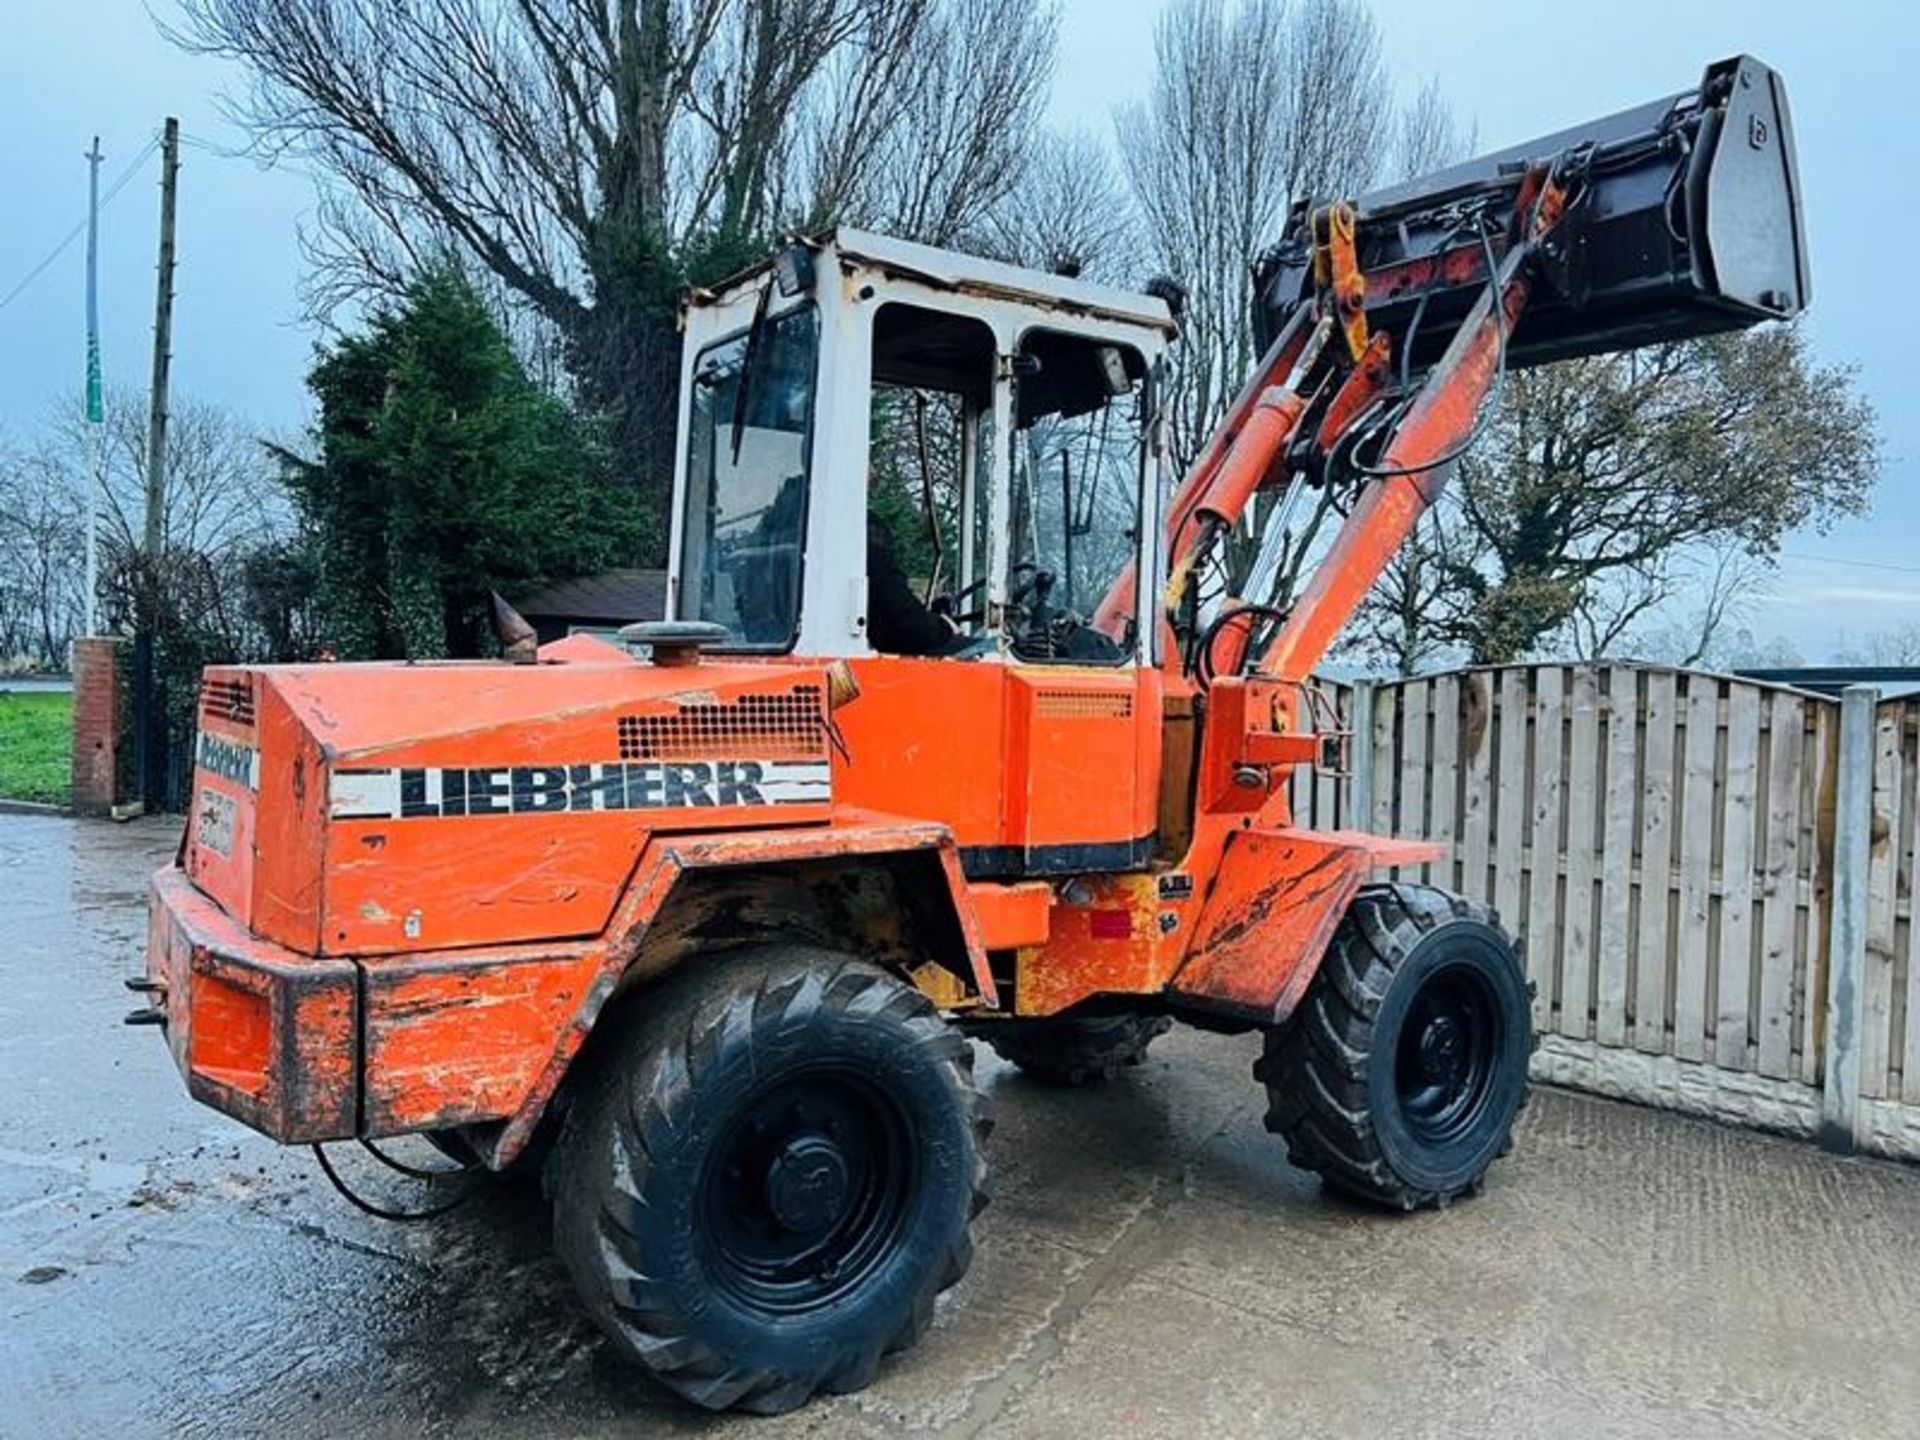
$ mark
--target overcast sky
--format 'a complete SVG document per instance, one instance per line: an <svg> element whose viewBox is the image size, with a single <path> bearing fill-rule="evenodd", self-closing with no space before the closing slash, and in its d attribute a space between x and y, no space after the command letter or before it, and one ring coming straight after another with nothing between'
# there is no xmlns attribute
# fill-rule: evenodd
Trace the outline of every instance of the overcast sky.
<svg viewBox="0 0 1920 1440"><path fill-rule="evenodd" d="M1792 536L1775 582L1750 623L1759 636L1786 635L1811 660L1827 659L1838 635L1920 624L1920 414L1907 400L1920 378L1920 348L1901 276L1913 268L1903 247L1920 244L1920 127L1910 93L1920 41L1920 5L1910 0L1611 0L1596 6L1501 0L1449 7L1428 0L1373 0L1396 79L1408 90L1434 75L1489 150L1692 86L1706 61L1747 50L1784 73L1792 99L1814 280L1810 336L1820 358L1854 364L1881 417L1889 454L1873 515L1821 535ZM301 425L308 411L301 383L315 337L298 319L299 229L314 211L313 181L289 170L266 171L198 147L238 142L216 101L231 72L168 47L138 0L10 0L0 70L6 221L0 228L0 298L10 293L84 214L87 142L101 135L103 187L129 176L102 216L102 346L109 381L145 386L151 328L157 162L126 170L171 112L189 139L181 179L174 383L180 392L221 403L278 432ZM64 393L78 392L83 374L82 242L78 240L0 312L0 432L30 435ZM1064 0L1053 118L1109 135L1113 107L1146 91L1159 0Z"/></svg>

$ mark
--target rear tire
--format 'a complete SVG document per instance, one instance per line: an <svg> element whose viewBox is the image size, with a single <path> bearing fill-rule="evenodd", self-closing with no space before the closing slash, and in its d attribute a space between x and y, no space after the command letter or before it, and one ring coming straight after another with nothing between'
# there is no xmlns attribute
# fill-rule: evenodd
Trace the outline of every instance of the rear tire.
<svg viewBox="0 0 1920 1440"><path fill-rule="evenodd" d="M1511 1147L1512 1124L1526 1100L1528 1059L1533 1049L1531 993L1514 946L1488 908L1425 886L1389 885L1364 888L1354 899L1300 1007L1287 1024L1269 1032L1255 1074L1268 1091L1267 1128L1286 1137L1292 1164L1315 1171L1334 1189L1392 1208L1410 1211L1481 1191L1490 1164Z"/></svg>
<svg viewBox="0 0 1920 1440"><path fill-rule="evenodd" d="M971 1078L971 1049L919 993L880 969L830 952L781 945L706 965L641 994L596 1046L546 1171L558 1251L595 1319L621 1350L669 1388L702 1407L780 1413L821 1390L853 1391L871 1382L883 1355L913 1345L929 1324L936 1294L962 1277L971 1259L970 1220L984 1202L983 1141L990 1126Z"/></svg>
<svg viewBox="0 0 1920 1440"><path fill-rule="evenodd" d="M1163 1016L1120 1016L983 1022L977 1033L996 1053L1038 1081L1061 1086L1077 1086L1111 1080L1126 1068L1140 1065L1151 1042L1170 1028L1171 1020Z"/></svg>

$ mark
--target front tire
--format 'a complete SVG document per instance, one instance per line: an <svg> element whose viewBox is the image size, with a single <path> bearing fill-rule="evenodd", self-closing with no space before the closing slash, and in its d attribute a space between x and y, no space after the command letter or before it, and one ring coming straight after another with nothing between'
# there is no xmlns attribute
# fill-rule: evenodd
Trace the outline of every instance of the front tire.
<svg viewBox="0 0 1920 1440"><path fill-rule="evenodd" d="M984 1200L986 1113L971 1080L971 1049L918 992L873 966L832 953L784 945L721 961L642 993L598 1049L557 1142L547 1176L558 1251L595 1319L621 1349L667 1387L704 1408L779 1413L822 1389L844 1393L870 1383L884 1354L911 1346L929 1323L936 1294L959 1280L971 1260L970 1221Z"/></svg>
<svg viewBox="0 0 1920 1440"><path fill-rule="evenodd" d="M1354 899L1300 1007L1287 1024L1270 1032L1255 1072L1269 1093L1268 1129L1285 1136L1293 1164L1318 1172L1331 1188L1395 1209L1411 1210L1479 1192L1491 1163L1511 1147L1511 1127L1526 1098L1528 1060L1532 1050L1531 993L1513 944L1487 908L1426 886L1386 885L1364 888Z"/></svg>

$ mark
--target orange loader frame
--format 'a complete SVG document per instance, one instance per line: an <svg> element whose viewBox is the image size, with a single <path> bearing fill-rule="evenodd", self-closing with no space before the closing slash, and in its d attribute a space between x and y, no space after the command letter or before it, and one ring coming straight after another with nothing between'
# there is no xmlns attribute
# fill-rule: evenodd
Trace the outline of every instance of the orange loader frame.
<svg viewBox="0 0 1920 1440"><path fill-rule="evenodd" d="M1166 624L1152 666L1126 672L977 665L888 657L823 662L657 652L652 666L589 637L544 646L535 665L305 666L211 670L205 683L195 813L179 864L154 877L145 990L194 1095L286 1143L456 1130L489 1167L506 1167L524 1151L606 1005L721 937L821 935L891 964L950 1014L1045 1016L1121 996L1225 1028L1274 1025L1292 1012L1356 891L1375 870L1437 858L1441 847L1295 826L1286 787L1297 766L1340 766L1346 738L1313 707L1308 677L1441 487L1500 368L1502 343L1528 301L1530 264L1564 207L1569 180L1537 167L1522 188L1500 262L1384 451L1385 477L1367 484L1279 632L1251 666L1247 626L1214 625L1207 685ZM1366 301L1409 280L1356 268L1351 210L1334 205L1315 218L1317 295L1294 313L1174 497L1164 521L1168 614L1177 610L1198 563L1303 448L1326 454L1348 436L1391 380L1387 335L1367 335ZM932 753L918 742L933 720L997 743ZM1093 619L1111 630L1134 611L1136 577L1129 571ZM998 873L996 855L1047 856L1039 872ZM407 816L462 814L459 840ZM432 704L424 708L409 674L430 675Z"/></svg>

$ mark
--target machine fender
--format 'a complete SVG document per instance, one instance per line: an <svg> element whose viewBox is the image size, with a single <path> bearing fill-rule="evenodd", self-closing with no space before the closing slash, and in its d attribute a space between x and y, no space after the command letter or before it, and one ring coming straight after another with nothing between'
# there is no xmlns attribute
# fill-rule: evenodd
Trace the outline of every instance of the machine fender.
<svg viewBox="0 0 1920 1440"><path fill-rule="evenodd" d="M1234 831L1227 844L1186 956L1170 987L1173 995L1206 1012L1256 1025L1271 1025L1285 1020L1306 990L1351 899L1375 869L1441 859L1446 849L1438 844L1392 840L1357 832L1255 827Z"/></svg>
<svg viewBox="0 0 1920 1440"><path fill-rule="evenodd" d="M705 927L673 912L675 895L687 896L702 877L723 872L727 883L713 892L737 897L754 877L781 884L812 873L845 877L863 869L913 865L922 883L915 890L931 924L950 927L942 945L946 970L964 969L952 982L956 990L969 990L988 1006L999 1003L977 915L951 832L944 826L863 813L855 820L841 820L830 827L658 837L643 850L607 932L608 941L574 1011L558 1035L552 1052L519 1109L502 1124L470 1137L495 1169L510 1163L525 1147L609 1000L621 990L652 980L694 954L705 939Z"/></svg>

